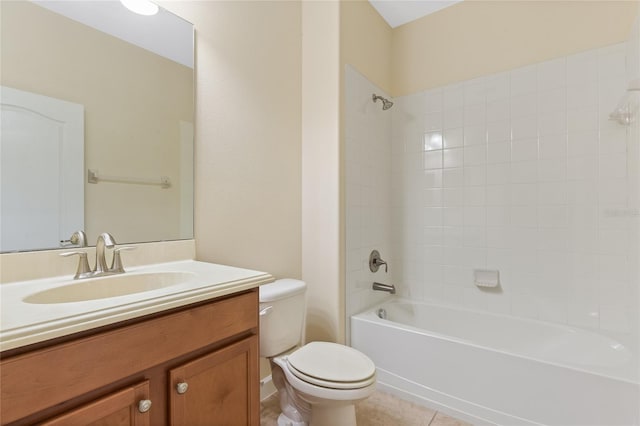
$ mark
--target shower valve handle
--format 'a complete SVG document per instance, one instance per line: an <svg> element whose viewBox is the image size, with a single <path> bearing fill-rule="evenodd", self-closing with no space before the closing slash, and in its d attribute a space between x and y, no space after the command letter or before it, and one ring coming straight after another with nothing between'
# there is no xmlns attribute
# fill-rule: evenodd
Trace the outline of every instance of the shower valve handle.
<svg viewBox="0 0 640 426"><path fill-rule="evenodd" d="M387 262L383 260L380 256L380 254L377 250L373 250L370 255L369 260L369 267L372 273L373 272L377 272L381 265L385 265L385 273L389 272L388 271L388 266Z"/></svg>

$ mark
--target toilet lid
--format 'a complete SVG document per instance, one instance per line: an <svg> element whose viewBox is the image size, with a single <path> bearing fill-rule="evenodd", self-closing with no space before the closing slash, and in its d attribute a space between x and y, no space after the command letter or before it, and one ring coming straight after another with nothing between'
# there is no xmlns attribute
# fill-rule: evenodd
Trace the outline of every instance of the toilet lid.
<svg viewBox="0 0 640 426"><path fill-rule="evenodd" d="M366 355L352 348L343 345L327 342L312 342L295 351L287 357L287 362L292 373L302 380L322 387L345 389L353 389L367 386L375 381L375 365Z"/></svg>

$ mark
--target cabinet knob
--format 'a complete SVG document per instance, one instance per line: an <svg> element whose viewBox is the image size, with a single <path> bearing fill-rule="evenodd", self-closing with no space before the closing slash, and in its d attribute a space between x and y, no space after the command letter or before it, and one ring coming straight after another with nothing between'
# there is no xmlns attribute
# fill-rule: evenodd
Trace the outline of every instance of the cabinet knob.
<svg viewBox="0 0 640 426"><path fill-rule="evenodd" d="M179 394L183 394L187 392L188 388L188 384L185 382L181 382L176 385L176 389L178 393Z"/></svg>
<svg viewBox="0 0 640 426"><path fill-rule="evenodd" d="M145 413L149 411L151 407L152 403L152 401L150 400L140 400L138 404L138 409L140 413Z"/></svg>

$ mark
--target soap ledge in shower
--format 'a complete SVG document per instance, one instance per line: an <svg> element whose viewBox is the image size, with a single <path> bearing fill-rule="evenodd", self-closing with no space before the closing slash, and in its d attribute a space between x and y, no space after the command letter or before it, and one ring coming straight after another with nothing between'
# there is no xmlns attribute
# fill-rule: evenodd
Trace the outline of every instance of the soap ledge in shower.
<svg viewBox="0 0 640 426"><path fill-rule="evenodd" d="M498 287L499 283L499 270L482 270L478 269L474 271L474 284L479 287L489 288L493 288Z"/></svg>

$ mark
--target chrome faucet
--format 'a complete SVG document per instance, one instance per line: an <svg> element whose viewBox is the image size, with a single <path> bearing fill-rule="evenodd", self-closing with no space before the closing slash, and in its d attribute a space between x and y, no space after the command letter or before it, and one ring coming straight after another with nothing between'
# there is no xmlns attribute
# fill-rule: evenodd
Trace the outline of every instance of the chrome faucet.
<svg viewBox="0 0 640 426"><path fill-rule="evenodd" d="M106 265L105 248L111 249L115 247L115 239L108 233L103 233L98 236L96 247L96 261L95 265L94 276L104 275L110 272L110 268Z"/></svg>
<svg viewBox="0 0 640 426"><path fill-rule="evenodd" d="M373 291L374 290L387 292L391 294L396 294L396 289L394 285L392 284L386 284L375 282L374 282L372 286Z"/></svg>
<svg viewBox="0 0 640 426"><path fill-rule="evenodd" d="M124 250L131 250L136 248L127 246L115 248L116 243L114 237L107 233L101 233L98 237L96 245L96 256L95 267L92 271L88 263L86 251L78 251L63 253L59 255L65 257L75 255L79 255L79 264L74 279L79 279L97 277L107 275L117 274L125 272L122 262L120 252ZM113 249L113 258L110 266L107 266L106 257L106 249Z"/></svg>

